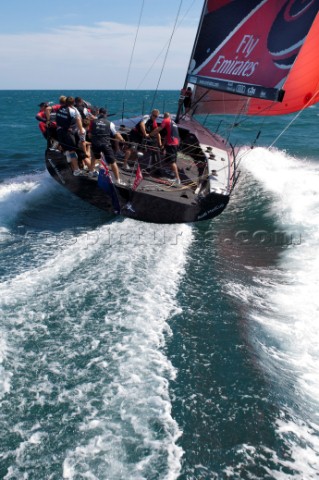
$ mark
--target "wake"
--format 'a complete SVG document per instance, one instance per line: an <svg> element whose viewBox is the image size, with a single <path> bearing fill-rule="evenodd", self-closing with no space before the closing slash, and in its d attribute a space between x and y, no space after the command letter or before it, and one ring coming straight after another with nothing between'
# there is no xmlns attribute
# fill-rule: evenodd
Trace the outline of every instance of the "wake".
<svg viewBox="0 0 319 480"><path fill-rule="evenodd" d="M319 332L318 325L319 303L318 287L319 283L319 166L317 162L292 157L282 151L257 148L248 152L243 162L243 170L253 175L261 185L270 200L270 215L274 218L279 230L288 235L298 232L300 240L287 245L280 255L277 268L255 269L254 286L240 285L231 285L232 294L248 305L251 320L260 326L254 332L260 349L258 353L262 358L263 368L269 371L276 384L280 385L286 408L277 422L277 433L290 447L291 459L284 462L273 455L282 466L289 467L296 473L293 478L316 478L319 466L319 422L317 417L319 392ZM288 474L276 472L276 478L284 479L291 478ZM297 410L287 404L298 405Z"/></svg>
<svg viewBox="0 0 319 480"><path fill-rule="evenodd" d="M71 244L60 243L55 237L55 246L38 243L39 262L0 284L1 331L4 339L0 388L7 401L7 414L1 417L1 429L12 431L15 425L19 425L20 446L12 450L12 445L4 445L5 452L10 452L10 468L4 479L18 478L22 471L34 478L48 478L59 470L65 479L72 479L82 475L97 478L103 473L111 478L150 478L157 475L161 478L176 479L180 473L182 449L176 444L181 432L171 413L171 401L169 393L169 381L175 378L176 373L164 350L166 335L170 335L169 323L179 309L176 299L177 288L184 272L188 249L192 239L192 229L186 225L165 227L166 241L161 241L163 226L143 224L143 236L140 223L126 219L99 227L90 237L85 232L76 236ZM31 407L42 410L43 414L36 423ZM52 449L49 432L55 429L55 444L58 450ZM29 179L26 191L31 193L36 184ZM18 412L14 406L22 404L27 406ZM50 250L50 257L44 255L43 250ZM55 466L58 457L62 460L59 466ZM18 196L22 191L17 186ZM70 439L65 427L70 430ZM34 470L36 464L40 471Z"/></svg>

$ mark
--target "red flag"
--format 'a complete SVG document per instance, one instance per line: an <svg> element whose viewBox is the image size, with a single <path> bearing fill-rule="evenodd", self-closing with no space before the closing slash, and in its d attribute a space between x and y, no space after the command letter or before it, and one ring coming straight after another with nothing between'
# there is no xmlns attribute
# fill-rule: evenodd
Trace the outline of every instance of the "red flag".
<svg viewBox="0 0 319 480"><path fill-rule="evenodd" d="M138 186L141 182L143 180L143 176L140 167L139 163L138 165L134 182L132 189L135 190L136 190Z"/></svg>

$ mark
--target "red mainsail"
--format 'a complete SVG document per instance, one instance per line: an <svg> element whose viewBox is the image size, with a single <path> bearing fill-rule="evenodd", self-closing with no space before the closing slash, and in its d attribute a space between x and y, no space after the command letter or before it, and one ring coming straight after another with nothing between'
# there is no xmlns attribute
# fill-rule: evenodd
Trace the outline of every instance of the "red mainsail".
<svg viewBox="0 0 319 480"><path fill-rule="evenodd" d="M319 101L318 89L319 85L319 58L318 54L319 34L319 0L232 0L208 0L205 5L187 77L187 81L196 85L194 93L194 113L242 114L259 115L273 115L294 112Z"/></svg>

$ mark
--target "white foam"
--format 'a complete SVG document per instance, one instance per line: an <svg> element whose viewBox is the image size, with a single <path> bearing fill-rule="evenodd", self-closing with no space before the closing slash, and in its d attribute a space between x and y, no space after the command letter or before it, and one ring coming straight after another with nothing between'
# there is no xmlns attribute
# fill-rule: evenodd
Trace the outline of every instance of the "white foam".
<svg viewBox="0 0 319 480"><path fill-rule="evenodd" d="M66 245L58 239L54 247L50 246L50 256L39 253L44 260L34 269L22 273L0 285L0 307L6 314L11 333L10 340L15 356L11 358L12 374L16 366L29 362L37 376L28 387L30 395L39 406L50 403L53 392L58 388L57 404L75 406L65 413L64 423L70 422L81 413L81 422L73 436L74 444L65 454L63 465L63 478L72 479L82 475L88 478L144 478L162 468L165 478L172 480L178 477L181 467L182 449L176 444L181 432L171 414L171 403L169 395L169 382L176 374L163 349L166 334L170 334L170 323L179 308L175 299L180 279L183 274L187 250L192 240L192 229L188 226L160 226L143 224L143 234L141 238L141 224L128 219L96 229L94 241L84 233L77 236L73 244ZM7 475L6 480L14 478L23 463L27 465L29 450L46 439L42 433L31 432L24 420L21 427L25 440L16 453L16 467ZM48 338L42 350L24 354L23 343L28 340L35 342L37 338ZM55 337L50 344L51 322L59 320L65 338ZM88 363L76 370L72 366L81 355L90 358ZM65 388L71 375L74 388ZM164 229L166 233L165 241L160 240ZM91 371L97 372L93 382ZM58 378L55 384L48 377ZM56 417L53 421L57 424L60 420Z"/></svg>
<svg viewBox="0 0 319 480"><path fill-rule="evenodd" d="M54 188L54 182L52 182L47 172L39 173L17 176L0 184L0 221L3 231L7 233L7 229L3 226L9 221L15 218L17 214L47 195L50 188Z"/></svg>
<svg viewBox="0 0 319 480"><path fill-rule="evenodd" d="M243 163L243 167L251 172L263 185L265 189L272 193L274 198L273 211L281 225L285 228L299 226L302 228L314 228L318 235L317 229L319 212L319 168L317 164L306 159L300 159L294 158L282 151L272 150L272 151L262 148L257 148L246 153Z"/></svg>
<svg viewBox="0 0 319 480"><path fill-rule="evenodd" d="M287 248L282 254L280 264L281 271L272 273L277 277L277 282L265 290L267 302L272 311L267 317L267 327L276 332L282 332L284 336L282 349L288 348L292 365L303 365L303 373L298 369L300 373L299 381L302 391L306 389L313 398L319 398L319 331L317 327L317 322L319 311L319 298L318 294L319 276L319 166L305 160L293 158L282 152L273 152L263 149L258 149L248 155L246 166L264 185L267 190L273 193L273 211L279 227L286 232L299 232L301 241Z"/></svg>
<svg viewBox="0 0 319 480"><path fill-rule="evenodd" d="M319 468L319 444L317 440L319 431L319 422L314 421L313 408L319 409L319 331L318 327L319 307L318 287L319 283L319 166L315 162L294 158L283 152L259 148L248 152L243 164L244 169L254 175L272 200L272 215L281 231L297 234L300 241L287 245L280 256L278 268L271 267L267 270L255 269L256 276L253 286L230 284L231 293L249 305L252 319L262 326L262 330L255 330L254 334L259 336L258 346L263 349L263 367L267 365L274 376L278 376L285 395L289 398L292 393L288 386L294 383L294 401L299 400L302 414L300 419L295 411L294 421L281 421L277 432L291 444L293 465L289 465L301 473L294 478L314 478ZM295 434L298 441L289 441L291 433L296 427L298 431ZM289 478L284 475L276 474L276 478Z"/></svg>
<svg viewBox="0 0 319 480"><path fill-rule="evenodd" d="M3 364L7 357L8 351L8 344L5 333L3 330L0 339L0 399L6 394L10 392L11 385L11 381L12 373L8 371L7 372L3 366Z"/></svg>
<svg viewBox="0 0 319 480"><path fill-rule="evenodd" d="M277 420L278 434L286 440L288 439L291 450L291 459L284 460L278 457L277 452L273 452L273 460L287 469L295 472L293 478L297 480L314 480L318 478L318 463L319 441L317 433L318 431L318 425L308 425L294 417L294 421L282 420ZM277 471L275 477L278 480L287 480L291 479L291 475L282 471ZM269 468L268 473L273 475Z"/></svg>

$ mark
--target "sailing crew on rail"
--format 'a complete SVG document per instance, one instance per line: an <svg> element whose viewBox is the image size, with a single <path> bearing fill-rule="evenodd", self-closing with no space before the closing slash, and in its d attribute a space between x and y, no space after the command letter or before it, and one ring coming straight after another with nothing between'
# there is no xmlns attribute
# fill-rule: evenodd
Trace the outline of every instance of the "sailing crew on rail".
<svg viewBox="0 0 319 480"><path fill-rule="evenodd" d="M153 130L150 135L153 136L157 135L159 132L166 131L165 142L165 155L164 160L170 167L175 176L175 181L178 186L181 182L177 165L177 153L180 141L177 124L171 119L170 113L166 112L164 114L164 118L160 126Z"/></svg>
<svg viewBox="0 0 319 480"><path fill-rule="evenodd" d="M77 140L76 138L77 132L83 133L83 127L81 117L78 111L74 106L74 97L67 97L65 105L63 105L58 109L56 113L57 133L58 139L62 149L65 153L68 163L71 163L74 176L78 176L84 173L79 167L79 161L78 154L81 160L86 158L86 153L77 147Z"/></svg>
<svg viewBox="0 0 319 480"><path fill-rule="evenodd" d="M40 109L35 118L39 121L39 128L42 134L46 140L50 140L50 144L55 147L57 146L57 137L55 117L51 114L52 108L48 102L41 102L39 105Z"/></svg>
<svg viewBox="0 0 319 480"><path fill-rule="evenodd" d="M36 116L35 115L36 121L37 119L39 123L38 125L41 132L45 139L47 139L47 123L46 125L47 120L46 113L46 109L49 105L49 103L47 102L42 102L38 105L40 109Z"/></svg>

